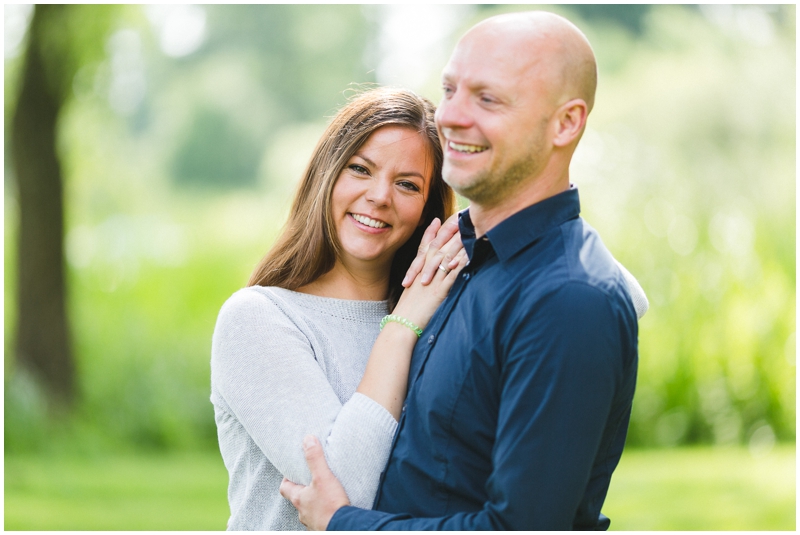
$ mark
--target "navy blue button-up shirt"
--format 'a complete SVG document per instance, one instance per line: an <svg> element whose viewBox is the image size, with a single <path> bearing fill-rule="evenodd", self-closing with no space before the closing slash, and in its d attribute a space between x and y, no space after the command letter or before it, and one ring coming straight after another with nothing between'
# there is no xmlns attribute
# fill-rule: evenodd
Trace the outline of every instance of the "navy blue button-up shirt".
<svg viewBox="0 0 800 535"><path fill-rule="evenodd" d="M460 218L461 236L470 260L415 348L410 369L409 392L373 511L343 506L332 518L328 529L368 530L605 529L609 522L600 514L612 473L620 458L628 426L637 369L637 318L622 275L596 232L580 218L578 190L574 187L516 213L477 239L468 212Z"/></svg>

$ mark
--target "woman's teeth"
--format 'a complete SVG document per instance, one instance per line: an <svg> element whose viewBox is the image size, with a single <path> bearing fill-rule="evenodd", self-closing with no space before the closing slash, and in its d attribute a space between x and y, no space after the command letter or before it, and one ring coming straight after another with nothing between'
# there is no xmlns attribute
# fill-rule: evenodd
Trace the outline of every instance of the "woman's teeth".
<svg viewBox="0 0 800 535"><path fill-rule="evenodd" d="M465 144L461 144L450 141L449 146L450 148L459 152L473 153L482 152L488 149L488 147L472 145Z"/></svg>
<svg viewBox="0 0 800 535"><path fill-rule="evenodd" d="M375 228L383 228L388 226L387 223L371 219L369 217L357 214L350 214L354 219L360 223Z"/></svg>

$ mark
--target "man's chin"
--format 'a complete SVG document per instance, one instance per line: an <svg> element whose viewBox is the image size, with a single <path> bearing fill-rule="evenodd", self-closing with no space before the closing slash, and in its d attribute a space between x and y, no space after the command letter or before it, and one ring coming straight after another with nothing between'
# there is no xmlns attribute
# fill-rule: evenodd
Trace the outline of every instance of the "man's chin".
<svg viewBox="0 0 800 535"><path fill-rule="evenodd" d="M469 174L454 170L454 172L446 173L443 169L443 179L457 194L475 203L481 203L482 200L490 198L494 189L491 185L492 181L486 172L473 173Z"/></svg>
<svg viewBox="0 0 800 535"><path fill-rule="evenodd" d="M481 183L485 180L485 172L467 172L462 169L445 167L442 172L443 179L450 187L460 195L464 196L464 192L468 192L481 187Z"/></svg>

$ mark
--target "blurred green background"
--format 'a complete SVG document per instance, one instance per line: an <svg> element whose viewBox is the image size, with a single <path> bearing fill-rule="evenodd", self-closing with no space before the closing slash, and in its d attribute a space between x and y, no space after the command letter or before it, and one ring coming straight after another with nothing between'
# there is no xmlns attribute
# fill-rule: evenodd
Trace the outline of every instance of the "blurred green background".
<svg viewBox="0 0 800 535"><path fill-rule="evenodd" d="M250 5L246 6L67 6L64 23L49 26L43 54L69 58L70 72L57 127L57 150L63 173L68 311L76 371L75 400L69 410L48 410L48 390L15 358L18 195L9 141L34 8L5 4L4 363L5 529L225 529L227 475L218 453L209 386L210 341L219 307L246 279L284 221L295 184L326 121L359 84L379 83L409 87L439 102L439 74L457 38L473 23L500 12L524 10L527 6ZM571 178L581 189L583 213L615 255L640 280L652 307L640 323L640 371L626 452L612 483L604 511L612 518L612 529L795 529L796 318L795 291L796 6L561 5L539 7L565 15L585 31L598 56L600 75L597 103L573 163Z"/></svg>

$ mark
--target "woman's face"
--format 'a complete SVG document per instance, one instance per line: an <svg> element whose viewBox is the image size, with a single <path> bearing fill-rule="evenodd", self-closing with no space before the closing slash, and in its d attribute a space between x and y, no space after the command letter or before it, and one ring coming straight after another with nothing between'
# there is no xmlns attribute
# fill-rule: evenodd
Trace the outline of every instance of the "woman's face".
<svg viewBox="0 0 800 535"><path fill-rule="evenodd" d="M338 260L346 266L377 267L388 269L395 253L411 236L422 221L422 215L428 195L433 167L433 162L428 144L423 135L407 127L387 126L376 130L349 160L339 175L332 191L332 211L337 233L343 252Z"/></svg>

